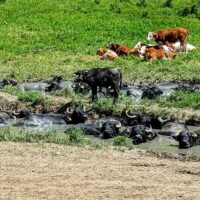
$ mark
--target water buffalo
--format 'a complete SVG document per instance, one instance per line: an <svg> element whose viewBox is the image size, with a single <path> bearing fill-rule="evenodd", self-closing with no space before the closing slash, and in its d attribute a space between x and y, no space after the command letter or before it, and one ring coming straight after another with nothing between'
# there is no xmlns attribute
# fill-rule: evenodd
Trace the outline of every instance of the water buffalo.
<svg viewBox="0 0 200 200"><path fill-rule="evenodd" d="M185 131L189 131L186 125L177 123L169 122L165 124L159 132L159 134L164 135L170 136L173 135L177 136L178 135L182 132Z"/></svg>
<svg viewBox="0 0 200 200"><path fill-rule="evenodd" d="M101 133L102 133L102 137L105 139L113 138L114 137L118 135L119 133L119 128L121 127L121 123L119 121L115 120L108 120L102 124Z"/></svg>
<svg viewBox="0 0 200 200"><path fill-rule="evenodd" d="M95 68L88 71L86 70L80 70L74 73L77 75L75 82L82 82L86 83L91 87L92 93L92 101L94 101L97 96L97 88L98 86L101 87L109 88L110 87L114 90L113 94L114 98L114 102L118 97L119 95L119 91L121 87L122 81L122 75L120 71L118 69L114 68Z"/></svg>
<svg viewBox="0 0 200 200"><path fill-rule="evenodd" d="M143 143L149 140L153 140L153 139L158 136L157 135L152 129L153 128L149 128L143 125L136 125L134 126L126 129L122 132L119 134L124 135L130 137L132 140L133 144L138 144Z"/></svg>
<svg viewBox="0 0 200 200"><path fill-rule="evenodd" d="M179 135L175 135L175 134L171 136L173 138L179 142L179 147L180 149L184 149L189 148L195 145L199 145L200 143L200 137L198 136L197 135L197 134L187 131L181 131Z"/></svg>
<svg viewBox="0 0 200 200"><path fill-rule="evenodd" d="M143 90L142 99L144 98L153 99L154 99L158 96L162 95L163 93L163 91L157 87L155 86L150 86L152 87L147 87Z"/></svg>
<svg viewBox="0 0 200 200"><path fill-rule="evenodd" d="M70 115L71 121L73 124L84 123L86 121L87 117L86 113L85 112L85 108L81 108L77 106L73 108L72 107L68 107L67 109L67 113Z"/></svg>
<svg viewBox="0 0 200 200"><path fill-rule="evenodd" d="M100 137L101 133L101 125L97 123L81 123L77 124L66 130L65 133L67 133L71 130L83 130L85 134L90 135L96 136Z"/></svg>
<svg viewBox="0 0 200 200"><path fill-rule="evenodd" d="M104 139L107 139L115 137L119 132L119 128L121 127L121 123L117 120L111 119L103 120L105 119L90 123L81 123L73 126L66 131L66 134L69 130L73 129L78 130L80 129L84 131L86 133L84 134L91 135L101 137Z"/></svg>
<svg viewBox="0 0 200 200"><path fill-rule="evenodd" d="M172 120L170 119L172 118L168 117L164 118L157 116L154 114L147 114L135 112L130 111L126 110L124 114L125 114L124 119L123 117L122 122L125 126L129 125L127 126L140 125L138 124L144 125L148 127L151 127L155 129L161 129L163 125Z"/></svg>
<svg viewBox="0 0 200 200"><path fill-rule="evenodd" d="M14 124L14 126L45 126L55 124L71 124L84 123L86 119L86 115L84 110L83 109L78 107L73 107L75 108L68 107L67 110L67 112L63 114L32 114L28 111L27 110L23 110L16 114L14 115L19 118L24 118Z"/></svg>

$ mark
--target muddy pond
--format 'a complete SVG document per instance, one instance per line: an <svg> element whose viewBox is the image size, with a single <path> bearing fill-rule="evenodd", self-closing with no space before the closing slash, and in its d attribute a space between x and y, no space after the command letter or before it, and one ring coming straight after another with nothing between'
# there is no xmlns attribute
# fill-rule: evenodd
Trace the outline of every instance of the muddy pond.
<svg viewBox="0 0 200 200"><path fill-rule="evenodd" d="M66 129L72 126L67 124L63 121L58 119L58 122L52 123L51 116L49 117L47 113L46 117L42 115L42 119L36 115L31 122L27 125L20 126L16 126L17 122L19 124L21 119L10 119L4 120L0 122L0 129L5 128L3 127L7 126L11 127L11 130L16 131L23 129L27 131L34 132L40 132L53 131L57 134L65 134ZM188 149L178 149L178 142L174 140L168 137L170 136L158 135L158 137L151 141L137 145L134 146L137 148L146 149L154 152L161 153L165 152L172 154L184 154L195 155L200 156L200 145L198 145ZM52 85L52 83L40 81L32 82L26 82L18 84L14 87L16 87L23 91L37 91L44 95L48 94L48 92L52 90L52 87L58 89L64 89L66 88L74 92L73 82L69 81L61 80ZM125 85L121 90L121 92L128 96L135 102L140 102L144 95L145 88L147 90L147 97L148 95L148 88L152 89L152 86L147 86L143 87L139 85ZM153 86L155 90L159 96L169 96L175 89L179 87L179 84L175 83L158 83ZM104 140L100 138L91 136L86 136L94 140L100 140L105 142L112 143L113 139ZM199 130L200 127L188 126L189 130L192 131ZM101 95L105 95L103 92ZM122 127L123 130L126 127Z"/></svg>

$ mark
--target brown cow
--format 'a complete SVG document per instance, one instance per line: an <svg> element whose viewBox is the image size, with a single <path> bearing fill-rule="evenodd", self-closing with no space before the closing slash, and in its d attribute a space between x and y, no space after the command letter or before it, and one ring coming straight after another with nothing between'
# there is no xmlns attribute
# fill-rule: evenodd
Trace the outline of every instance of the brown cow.
<svg viewBox="0 0 200 200"><path fill-rule="evenodd" d="M102 56L108 51L104 48L101 48L97 50L96 54L100 56Z"/></svg>
<svg viewBox="0 0 200 200"><path fill-rule="evenodd" d="M103 48L101 48L97 50L96 54L101 56L100 60L101 59L102 60L107 60L112 61L116 59L117 57L118 59L118 56L115 52L111 50L107 50Z"/></svg>
<svg viewBox="0 0 200 200"><path fill-rule="evenodd" d="M169 29L161 30L154 32L149 32L148 35L147 40L154 40L158 43L156 44L166 44L166 42L174 43L178 41L180 41L181 47L186 53L186 41L188 34L188 30L184 28L175 28L173 29Z"/></svg>
<svg viewBox="0 0 200 200"><path fill-rule="evenodd" d="M144 57L146 61L150 61L158 59L173 59L177 56L165 45L161 46L146 46L146 47L144 46L142 47L140 52Z"/></svg>
<svg viewBox="0 0 200 200"><path fill-rule="evenodd" d="M115 43L111 43L106 47L113 51L117 53L118 56L127 55L129 55L130 50L127 46Z"/></svg>

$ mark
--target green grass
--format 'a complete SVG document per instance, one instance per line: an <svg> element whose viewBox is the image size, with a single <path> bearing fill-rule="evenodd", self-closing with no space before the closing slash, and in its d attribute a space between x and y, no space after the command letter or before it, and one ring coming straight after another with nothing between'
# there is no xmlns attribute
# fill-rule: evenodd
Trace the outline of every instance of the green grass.
<svg viewBox="0 0 200 200"><path fill-rule="evenodd" d="M4 3L0 4L1 13L0 14L0 35L2 39L0 42L0 78L13 77L19 80L30 78L48 78L53 75L62 75L66 78L73 79L73 73L78 69L86 69L94 67L116 66L122 70L123 74L124 80L131 82L138 80L144 80L148 81L161 80L187 79L200 76L200 63L199 61L200 53L198 49L200 43L199 34L200 30L199 21L199 3L195 0L190 1L186 0L172 0L172 8L164 6L166 0L146 0L143 5L142 1L128 0L113 0L109 1L103 0L92 0L84 1L76 0L72 2L65 0L45 0L41 1L25 0L8 0ZM112 62L105 62L100 60L95 54L97 49L106 45L110 42L118 42L132 47L139 41L146 42L147 32L160 29L180 26L187 27L190 32L188 42L196 46L197 50L186 55L179 53L175 61L157 61L150 63L143 63L140 59L133 57L124 57ZM186 18L181 14L187 7L191 12L191 6L196 4L195 12L186 13Z"/></svg>
<svg viewBox="0 0 200 200"><path fill-rule="evenodd" d="M31 105L36 105L40 104L48 106L52 103L48 100L48 98L35 91L28 91L24 92L19 89L15 87L11 86L8 85L3 88L3 91L10 94L15 95L17 96L19 101L25 102L29 102L33 104Z"/></svg>
<svg viewBox="0 0 200 200"><path fill-rule="evenodd" d="M131 139L127 137L123 136L118 136L114 138L113 143L114 146L127 147L125 148L132 149L133 147L133 145Z"/></svg>
<svg viewBox="0 0 200 200"><path fill-rule="evenodd" d="M183 91L180 90L175 92L169 97L165 99L161 98L158 98L156 101L157 104L158 102L160 106L170 107L185 108L190 108L199 109L200 107L200 94L199 92L191 93Z"/></svg>
<svg viewBox="0 0 200 200"><path fill-rule="evenodd" d="M200 76L200 53L199 49L200 45L200 28L199 24L200 16L200 4L199 0L115 0L108 1L104 0L90 0L86 1L74 0L73 2L65 0L45 0L41 1L27 0L9 0L0 2L0 34L1 38L0 43L0 79L7 78L14 78L21 81L27 79L48 79L55 75L61 75L66 79L73 79L75 71L79 69L89 69L95 67L117 67L123 72L123 81L132 83L142 81L152 82L155 81L167 81L189 79ZM151 62L143 62L138 58L132 56L126 57L121 57L113 62L99 60L99 57L95 55L98 48L103 47L110 42L116 42L132 47L140 41L146 42L147 33L156 30L175 27L185 27L189 29L188 43L197 47L196 50L187 54L178 54L175 60L170 61L166 60L158 60ZM164 107L191 108L195 108L199 107L198 100L198 94L188 94L178 93L175 95L181 97L171 101L160 99L156 101L148 102L140 104L133 104L129 99L122 95L117 103L113 104L111 98L101 98L96 102L88 105L96 110L102 109L116 113L126 109L130 109L145 112L150 108L150 105L158 104L160 107L157 112L164 114L170 112ZM34 104L51 104L47 99L35 92L22 93L10 87L4 89L5 92L17 95L20 101L30 102ZM74 103L81 104L88 103L90 100L88 96L80 95L65 90L55 91L53 95L70 97Z"/></svg>
<svg viewBox="0 0 200 200"><path fill-rule="evenodd" d="M57 133L56 131L40 132L32 132L18 129L11 127L7 126L5 127L0 129L0 142L3 141L11 142L30 143L52 143L66 145L78 146L85 147L87 146L92 148L93 149L99 149L105 147L109 146L108 145L102 141L97 141L87 138L83 131L81 130L72 130L66 134Z"/></svg>

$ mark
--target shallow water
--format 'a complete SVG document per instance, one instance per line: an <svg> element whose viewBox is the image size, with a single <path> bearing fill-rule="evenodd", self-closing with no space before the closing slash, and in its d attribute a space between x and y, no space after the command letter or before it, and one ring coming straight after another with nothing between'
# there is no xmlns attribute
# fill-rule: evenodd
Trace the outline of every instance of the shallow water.
<svg viewBox="0 0 200 200"><path fill-rule="evenodd" d="M169 138L169 136L167 136L157 135L159 136L152 141L151 141L137 145L135 145L135 148L138 148L147 150L152 151L157 153L161 153L180 154L195 155L200 156L200 145L187 149L179 149L178 146L178 142L174 140ZM55 124L50 124L45 126L31 127L16 127L12 126L11 129L13 131L25 130L32 133L42 132L53 131L57 134L62 135L64 135L66 130L67 129L73 125L69 124L63 124L59 125ZM86 136L89 138L95 141L102 141L107 143L112 144L113 139L104 140L98 137L90 136ZM189 127L190 131L192 129L196 131L197 127ZM0 129L2 128L1 126Z"/></svg>
<svg viewBox="0 0 200 200"><path fill-rule="evenodd" d="M121 92L127 95L131 98L133 102L138 103L141 101L142 96L143 92L143 88L138 86L133 86L129 85L126 87L122 88ZM157 87L164 92L163 93L161 96L168 97L166 96L170 96L173 91L174 93L174 89L178 87L178 84L172 83L161 83L153 85Z"/></svg>
<svg viewBox="0 0 200 200"><path fill-rule="evenodd" d="M171 139L167 136L162 136L160 135L152 141L146 142L148 143L143 143L139 145L138 144L138 149L139 148L152 151L158 153L163 153L178 154L182 154L195 155L200 156L200 145L198 145L188 149L179 149L178 146L178 142L172 139Z"/></svg>

